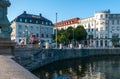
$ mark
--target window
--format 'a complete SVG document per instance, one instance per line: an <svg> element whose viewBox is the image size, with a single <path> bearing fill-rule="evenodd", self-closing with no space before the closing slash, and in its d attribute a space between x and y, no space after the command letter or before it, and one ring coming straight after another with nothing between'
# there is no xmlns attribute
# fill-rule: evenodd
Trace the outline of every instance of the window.
<svg viewBox="0 0 120 79"><path fill-rule="evenodd" d="M19 21L22 22L22 18L20 18Z"/></svg>
<svg viewBox="0 0 120 79"><path fill-rule="evenodd" d="M50 26L53 24L49 23Z"/></svg>
<svg viewBox="0 0 120 79"><path fill-rule="evenodd" d="M103 38L103 34L100 34L100 38Z"/></svg>
<svg viewBox="0 0 120 79"><path fill-rule="evenodd" d="M53 34L49 35L52 37L49 38L53 37Z"/></svg>
<svg viewBox="0 0 120 79"><path fill-rule="evenodd" d="M109 36L106 34L105 37L106 38Z"/></svg>
<svg viewBox="0 0 120 79"><path fill-rule="evenodd" d="M96 28L96 31L98 31L98 28Z"/></svg>
<svg viewBox="0 0 120 79"><path fill-rule="evenodd" d="M46 34L46 38L48 38L48 34Z"/></svg>
<svg viewBox="0 0 120 79"><path fill-rule="evenodd" d="M40 28L36 27L36 30L39 31L39 29Z"/></svg>
<svg viewBox="0 0 120 79"><path fill-rule="evenodd" d="M18 25L18 29L21 30L22 28L22 26L20 25Z"/></svg>
<svg viewBox="0 0 120 79"><path fill-rule="evenodd" d="M27 19L25 19L25 22L27 22Z"/></svg>
<svg viewBox="0 0 120 79"><path fill-rule="evenodd" d="M85 25L84 25L85 27L87 26Z"/></svg>
<svg viewBox="0 0 120 79"><path fill-rule="evenodd" d="M46 25L48 25L48 22L46 22Z"/></svg>
<svg viewBox="0 0 120 79"><path fill-rule="evenodd" d="M26 25L25 28L26 31L28 29Z"/></svg>
<svg viewBox="0 0 120 79"><path fill-rule="evenodd" d="M96 35L97 40L98 39L98 35Z"/></svg>
<svg viewBox="0 0 120 79"><path fill-rule="evenodd" d="M108 31L108 27L106 25L106 31Z"/></svg>
<svg viewBox="0 0 120 79"><path fill-rule="evenodd" d="M39 37L39 34L37 32L36 37Z"/></svg>
<svg viewBox="0 0 120 79"><path fill-rule="evenodd" d="M101 27L100 29L102 32L103 28L103 27Z"/></svg>
<svg viewBox="0 0 120 79"><path fill-rule="evenodd" d="M22 35L22 33L20 32L18 32L18 37L21 37Z"/></svg>
<svg viewBox="0 0 120 79"><path fill-rule="evenodd" d="M117 24L119 24L119 20L117 20Z"/></svg>
<svg viewBox="0 0 120 79"><path fill-rule="evenodd" d="M103 15L100 15L100 18L103 18Z"/></svg>
<svg viewBox="0 0 120 79"><path fill-rule="evenodd" d="M117 31L119 31L119 28L117 28Z"/></svg>
<svg viewBox="0 0 120 79"><path fill-rule="evenodd" d="M30 20L30 24L32 22L31 18Z"/></svg>
<svg viewBox="0 0 120 79"><path fill-rule="evenodd" d="M44 24L44 21L42 21L42 24Z"/></svg>
<svg viewBox="0 0 120 79"><path fill-rule="evenodd" d="M90 32L90 29L88 29L88 32Z"/></svg>
<svg viewBox="0 0 120 79"><path fill-rule="evenodd" d="M36 24L38 24L38 20L36 20Z"/></svg>
<svg viewBox="0 0 120 79"><path fill-rule="evenodd" d="M105 15L107 19L108 17L107 13L106 15Z"/></svg>
<svg viewBox="0 0 120 79"><path fill-rule="evenodd" d="M44 34L40 34L42 35L40 36L44 38Z"/></svg>
<svg viewBox="0 0 120 79"><path fill-rule="evenodd" d="M93 33L93 28L92 31Z"/></svg>
<svg viewBox="0 0 120 79"><path fill-rule="evenodd" d="M112 25L114 25L114 20L112 20Z"/></svg>
<svg viewBox="0 0 120 79"><path fill-rule="evenodd" d="M31 26L31 30L33 30L33 26Z"/></svg>

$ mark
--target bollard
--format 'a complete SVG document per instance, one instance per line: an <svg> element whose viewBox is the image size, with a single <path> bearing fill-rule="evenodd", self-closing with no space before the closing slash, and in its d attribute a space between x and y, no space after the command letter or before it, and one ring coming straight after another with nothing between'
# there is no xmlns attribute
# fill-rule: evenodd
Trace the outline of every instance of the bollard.
<svg viewBox="0 0 120 79"><path fill-rule="evenodd" d="M70 48L73 48L73 44L70 44Z"/></svg>
<svg viewBox="0 0 120 79"><path fill-rule="evenodd" d="M79 49L81 49L81 44L79 44Z"/></svg>
<svg viewBox="0 0 120 79"><path fill-rule="evenodd" d="M46 49L49 49L50 48L49 43L50 42L46 41Z"/></svg>
<svg viewBox="0 0 120 79"><path fill-rule="evenodd" d="M63 48L63 47L61 43L59 45L60 50L61 49Z"/></svg>

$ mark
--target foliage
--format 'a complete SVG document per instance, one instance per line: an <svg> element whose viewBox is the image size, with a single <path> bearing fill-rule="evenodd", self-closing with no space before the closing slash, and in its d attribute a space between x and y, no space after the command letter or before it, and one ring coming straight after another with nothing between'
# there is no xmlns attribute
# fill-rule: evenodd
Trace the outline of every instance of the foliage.
<svg viewBox="0 0 120 79"><path fill-rule="evenodd" d="M83 40L85 40L87 35L87 33L83 26L79 26L81 25L77 26L77 28L75 30L75 35L74 35L76 40L78 41Z"/></svg>
<svg viewBox="0 0 120 79"><path fill-rule="evenodd" d="M73 36L74 32L74 28L71 26L67 28L68 39L71 41L74 37Z"/></svg>
<svg viewBox="0 0 120 79"><path fill-rule="evenodd" d="M60 43L71 41L74 39L75 40L80 41L86 39L87 33L83 26L79 26L81 25L77 26L77 28L74 28L71 26L66 29L57 30L57 41ZM55 35L54 33L53 37L54 43L56 40L56 30L54 31Z"/></svg>

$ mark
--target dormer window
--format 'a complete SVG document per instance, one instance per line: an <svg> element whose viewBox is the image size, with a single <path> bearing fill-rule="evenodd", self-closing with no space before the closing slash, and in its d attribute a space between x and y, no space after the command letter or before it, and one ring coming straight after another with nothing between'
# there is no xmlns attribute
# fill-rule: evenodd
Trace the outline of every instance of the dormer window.
<svg viewBox="0 0 120 79"><path fill-rule="evenodd" d="M44 24L44 21L42 21L42 24Z"/></svg>
<svg viewBox="0 0 120 79"><path fill-rule="evenodd" d="M38 24L38 20L36 20L36 24Z"/></svg>
<svg viewBox="0 0 120 79"><path fill-rule="evenodd" d="M25 22L27 22L27 19L25 19Z"/></svg>
<svg viewBox="0 0 120 79"><path fill-rule="evenodd" d="M20 18L19 21L22 22L22 18Z"/></svg>
<svg viewBox="0 0 120 79"><path fill-rule="evenodd" d="M48 24L51 26L51 23Z"/></svg>
<svg viewBox="0 0 120 79"><path fill-rule="evenodd" d="M32 19L30 19L30 24L32 21Z"/></svg>
<svg viewBox="0 0 120 79"><path fill-rule="evenodd" d="M48 22L46 22L46 25L48 25Z"/></svg>

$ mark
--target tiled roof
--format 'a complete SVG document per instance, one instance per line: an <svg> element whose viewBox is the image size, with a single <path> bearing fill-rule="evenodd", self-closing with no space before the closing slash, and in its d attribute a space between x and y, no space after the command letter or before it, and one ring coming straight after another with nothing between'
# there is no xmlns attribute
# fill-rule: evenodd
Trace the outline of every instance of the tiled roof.
<svg viewBox="0 0 120 79"><path fill-rule="evenodd" d="M71 19L66 20L59 22L58 21L55 25L54 23L55 28L56 26L59 27L65 26L73 24L79 23L80 18L73 18Z"/></svg>

